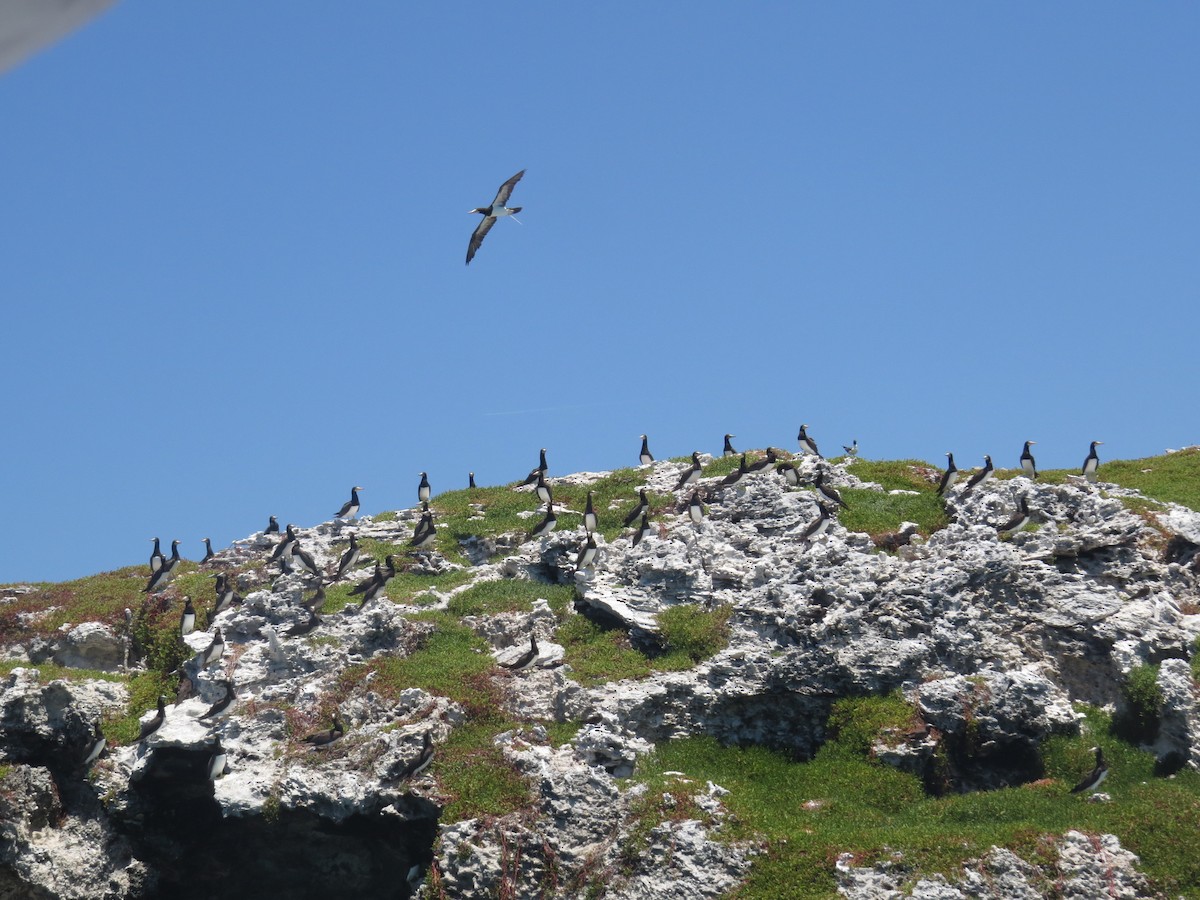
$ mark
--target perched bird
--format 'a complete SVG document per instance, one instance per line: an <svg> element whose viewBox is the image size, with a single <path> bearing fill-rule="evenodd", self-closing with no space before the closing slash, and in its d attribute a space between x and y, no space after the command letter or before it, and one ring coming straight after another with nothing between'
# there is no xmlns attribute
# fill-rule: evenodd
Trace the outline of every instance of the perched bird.
<svg viewBox="0 0 1200 900"><path fill-rule="evenodd" d="M700 478L702 468L698 451L694 451L692 455L692 465L682 473L674 489L679 490L696 481Z"/></svg>
<svg viewBox="0 0 1200 900"><path fill-rule="evenodd" d="M475 473L473 471L469 473L469 482L468 489L476 489L475 477Z"/></svg>
<svg viewBox="0 0 1200 900"><path fill-rule="evenodd" d="M372 577L357 584L354 588L349 591L350 595L356 595L365 593L373 582L378 580L383 576L384 566L376 559L374 570Z"/></svg>
<svg viewBox="0 0 1200 900"><path fill-rule="evenodd" d="M543 475L548 469L546 454L546 448L541 448L539 458L539 463L520 484L523 485L530 485L536 483L539 477L539 472Z"/></svg>
<svg viewBox="0 0 1200 900"><path fill-rule="evenodd" d="M308 735L303 738L303 742L310 744L314 748L325 747L339 739L344 735L344 727L336 710L333 717L333 722L332 727L327 730L315 732Z"/></svg>
<svg viewBox="0 0 1200 900"><path fill-rule="evenodd" d="M346 501L335 515L337 519L348 518L353 519L357 514L360 508L360 503L358 495L358 491L365 490L360 486L354 486L351 490L351 494L350 499Z"/></svg>
<svg viewBox="0 0 1200 900"><path fill-rule="evenodd" d="M425 549L431 546L436 539L436 527L433 520L433 512L425 511L414 530L414 535L409 545L415 549Z"/></svg>
<svg viewBox="0 0 1200 900"><path fill-rule="evenodd" d="M1092 772L1070 790L1072 794L1091 791L1099 787L1108 775L1108 767L1104 759L1102 749L1098 746L1091 749L1096 755L1096 763Z"/></svg>
<svg viewBox="0 0 1200 900"><path fill-rule="evenodd" d="M819 470L813 482L813 485L819 495L825 499L829 503L845 508L849 508L839 493L834 487L824 484L824 473Z"/></svg>
<svg viewBox="0 0 1200 900"><path fill-rule="evenodd" d="M596 556L598 550L593 532L588 532L586 542L577 557L575 566L577 571L581 570L592 564Z"/></svg>
<svg viewBox="0 0 1200 900"><path fill-rule="evenodd" d="M238 600L232 579L222 572L214 576L216 583L215 587L216 595L216 602L208 620L210 624L215 617L228 609Z"/></svg>
<svg viewBox="0 0 1200 900"><path fill-rule="evenodd" d="M704 507L699 494L699 490L694 490L689 502L688 509L689 517L694 524L699 524L704 519Z"/></svg>
<svg viewBox="0 0 1200 900"><path fill-rule="evenodd" d="M309 619L305 622L297 623L287 630L284 634L289 637L297 637L307 635L323 623L323 620L318 616L316 612L309 610Z"/></svg>
<svg viewBox="0 0 1200 900"><path fill-rule="evenodd" d="M180 626L181 636L185 636L193 631L195 627L196 613L193 603L189 597L185 597L185 604L181 615Z"/></svg>
<svg viewBox="0 0 1200 900"><path fill-rule="evenodd" d="M514 660L510 662L502 662L498 664L512 671L522 671L531 667L538 658L539 652L535 634L531 632L530 641L530 648L523 653Z"/></svg>
<svg viewBox="0 0 1200 900"><path fill-rule="evenodd" d="M940 481L937 493L940 496L945 496L948 491L953 487L959 476L959 471L955 465L952 452L947 452L948 461L947 468Z"/></svg>
<svg viewBox="0 0 1200 900"><path fill-rule="evenodd" d="M107 745L107 741L101 731L99 721L93 725L93 735L89 743L87 752L84 759L83 764L85 768L89 767L105 752Z"/></svg>
<svg viewBox="0 0 1200 900"><path fill-rule="evenodd" d="M213 638L209 646L200 655L199 660L201 668L206 668L210 665L220 660L224 652L225 644L221 628L217 627L214 632Z"/></svg>
<svg viewBox="0 0 1200 900"><path fill-rule="evenodd" d="M552 503L548 503L545 517L533 529L528 536L530 540L539 538L545 536L555 528L557 523L557 517L554 512Z"/></svg>
<svg viewBox="0 0 1200 900"><path fill-rule="evenodd" d="M748 472L753 474L763 471L775 465L780 460L773 448L768 447L764 457L755 461L748 466Z"/></svg>
<svg viewBox="0 0 1200 900"><path fill-rule="evenodd" d="M1025 441L1022 453L1020 457L1020 463L1025 475L1031 479L1036 480L1038 476L1034 458L1029 447L1037 442L1032 440Z"/></svg>
<svg viewBox="0 0 1200 900"><path fill-rule="evenodd" d="M819 513L818 518L807 527L801 536L803 541L810 543L818 537L826 532L833 519L832 511L824 503L818 503Z"/></svg>
<svg viewBox="0 0 1200 900"><path fill-rule="evenodd" d="M654 460L648 446L648 439L646 434L641 434L642 443L639 455L639 461L641 465L650 465Z"/></svg>
<svg viewBox="0 0 1200 900"><path fill-rule="evenodd" d="M162 552L160 546L160 540L157 536L152 539L154 545L150 559L150 566L152 575L158 571L166 560L165 556Z"/></svg>
<svg viewBox="0 0 1200 900"><path fill-rule="evenodd" d="M1005 523L998 527L997 531L1006 532L1010 532L1019 530L1029 523L1031 516L1026 496L1022 496L1019 501L1017 513Z"/></svg>
<svg viewBox="0 0 1200 900"><path fill-rule="evenodd" d="M389 554L385 559L385 566L376 565L375 573L371 579L352 590L351 594L361 593L363 597L362 602L363 607L385 593L387 586L396 574L394 555Z"/></svg>
<svg viewBox="0 0 1200 900"><path fill-rule="evenodd" d="M631 546L636 547L644 537L651 533L652 528L648 520L648 513L643 513L640 524L633 537Z"/></svg>
<svg viewBox="0 0 1200 900"><path fill-rule="evenodd" d="M206 763L206 772L208 780L214 780L222 776L225 772L227 768L227 755L218 736L213 746L213 751Z"/></svg>
<svg viewBox="0 0 1200 900"><path fill-rule="evenodd" d="M205 554L200 563L206 563L213 559L215 555L212 547L210 537L206 537L202 540L206 548Z"/></svg>
<svg viewBox="0 0 1200 900"><path fill-rule="evenodd" d="M303 549L298 541L294 544L292 554L293 558L297 559L313 574L319 578L323 576L323 571L319 568L313 556Z"/></svg>
<svg viewBox="0 0 1200 900"><path fill-rule="evenodd" d="M738 468L726 475L721 482L721 486L728 487L736 486L749 472L747 465L746 453L742 453Z"/></svg>
<svg viewBox="0 0 1200 900"><path fill-rule="evenodd" d="M1097 472L1099 463L1099 459L1096 451L1096 447L1104 442L1093 440L1091 443L1089 453L1084 462L1081 473L1089 483L1095 483L1097 480Z"/></svg>
<svg viewBox="0 0 1200 900"><path fill-rule="evenodd" d="M649 507L648 498L645 489L640 489L638 501L626 516L623 522L623 527L628 527L634 523L637 519L648 511Z"/></svg>
<svg viewBox="0 0 1200 900"><path fill-rule="evenodd" d="M551 486L545 481L545 473L539 469L535 489L538 499L543 503L548 503L552 502L552 493Z"/></svg>
<svg viewBox="0 0 1200 900"><path fill-rule="evenodd" d="M218 683L224 687L225 695L214 703L205 713L199 716L199 720L211 719L215 720L223 718L229 715L236 700L236 695L233 683L229 680L222 680Z"/></svg>
<svg viewBox="0 0 1200 900"><path fill-rule="evenodd" d="M959 496L964 497L975 488L992 476L993 472L993 465L990 456L985 455L985 465L971 477Z"/></svg>
<svg viewBox="0 0 1200 900"><path fill-rule="evenodd" d="M279 533L279 525L276 516L270 515L268 525L264 531L264 534L275 534Z"/></svg>
<svg viewBox="0 0 1200 900"><path fill-rule="evenodd" d="M426 731L423 738L422 748L417 757L404 768L399 774L399 779L403 780L415 777L425 770L434 759L434 749L430 732Z"/></svg>
<svg viewBox="0 0 1200 900"><path fill-rule="evenodd" d="M794 463L788 461L779 466L778 470L783 476L785 480L789 485L796 486L800 485L800 477L799 472Z"/></svg>
<svg viewBox="0 0 1200 900"><path fill-rule="evenodd" d="M284 537L281 541L275 548L269 560L271 562L277 561L284 556L290 555L295 543L298 539L293 524L287 524Z"/></svg>
<svg viewBox="0 0 1200 900"><path fill-rule="evenodd" d="M586 530L589 534L597 529L598 525L598 518L594 508L593 497L594 491L588 490L587 497L583 519L583 524Z"/></svg>
<svg viewBox="0 0 1200 900"><path fill-rule="evenodd" d="M858 455L858 446L857 441L855 438L850 446L844 445L842 446L846 456L855 457Z"/></svg>
<svg viewBox="0 0 1200 900"><path fill-rule="evenodd" d="M431 496L431 487L426 472L420 472L421 478L418 488L418 502L424 502L429 500Z"/></svg>
<svg viewBox="0 0 1200 900"><path fill-rule="evenodd" d="M163 561L157 570L153 571L143 592L154 593L165 588L174 577L182 560L178 553L179 540L172 540L172 555Z"/></svg>
<svg viewBox="0 0 1200 900"><path fill-rule="evenodd" d="M819 457L821 456L816 443L807 433L805 424L801 424L797 438L800 448L803 453Z"/></svg>
<svg viewBox="0 0 1200 900"><path fill-rule="evenodd" d="M311 612L315 613L320 611L326 601L325 584L318 584L317 588L313 595L303 600L300 605Z"/></svg>
<svg viewBox="0 0 1200 900"><path fill-rule="evenodd" d="M734 448L731 443L731 439L737 435L726 433L724 437L723 456L727 457L739 455Z"/></svg>
<svg viewBox="0 0 1200 900"><path fill-rule="evenodd" d="M483 218L472 234L469 245L466 258L466 265L470 263L482 243L485 236L499 217L513 215L521 211L522 207L508 208L506 204L516 184L524 174L526 170L522 170L501 185L493 201L489 206L472 209L471 213L483 214Z"/></svg>
<svg viewBox="0 0 1200 900"><path fill-rule="evenodd" d="M343 577L359 560L361 553L355 533L351 533L349 537L349 545L347 549L340 558L337 570L333 577L333 582Z"/></svg>
<svg viewBox="0 0 1200 900"><path fill-rule="evenodd" d="M165 702L164 697L160 696L157 703L157 711L153 718L141 723L139 735L135 742L139 742L145 739L158 730L165 720Z"/></svg>

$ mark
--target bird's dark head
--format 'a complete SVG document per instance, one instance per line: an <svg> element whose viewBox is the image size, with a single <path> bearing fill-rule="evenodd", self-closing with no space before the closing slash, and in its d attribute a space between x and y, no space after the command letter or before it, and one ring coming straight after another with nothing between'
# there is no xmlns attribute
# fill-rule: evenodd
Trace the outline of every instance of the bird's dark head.
<svg viewBox="0 0 1200 900"><path fill-rule="evenodd" d="M469 214L482 214L486 215L490 210L487 208L475 208L470 210L469 209Z"/></svg>

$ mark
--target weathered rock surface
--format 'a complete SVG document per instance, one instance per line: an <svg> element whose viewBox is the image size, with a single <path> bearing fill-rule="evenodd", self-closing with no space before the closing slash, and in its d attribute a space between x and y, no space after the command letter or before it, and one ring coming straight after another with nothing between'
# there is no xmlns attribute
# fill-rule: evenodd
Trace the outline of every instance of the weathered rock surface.
<svg viewBox="0 0 1200 900"><path fill-rule="evenodd" d="M681 779L675 794L704 812L692 818L647 803L640 787L623 783L656 742L693 734L787 749L803 759L821 747L828 711L840 697L900 690L916 709L914 728L876 745L876 757L922 774L943 750L942 790L984 789L1039 779L1041 741L1079 728L1073 701L1112 707L1131 668L1157 663L1163 702L1156 752L1174 764L1200 767L1200 709L1188 662L1200 628L1200 585L1192 563L1200 543L1200 514L1171 504L1144 515L1125 508L1128 491L1101 485L992 481L948 504L955 521L926 539L910 532L891 554L836 521L815 541L801 535L818 514L816 495L767 471L729 488L705 479L708 515L699 525L674 515L635 548L627 536L601 543L592 568L573 569L583 532L565 526L538 542L500 535L466 542L472 581L517 578L576 586L577 613L626 631L633 645L654 653L664 648L658 614L678 605L729 610L729 646L693 668L590 688L576 682L550 607L467 620L501 664L514 661L536 635L538 656L524 671L490 675L508 715L529 725L497 737L497 747L530 784L531 802L519 812L493 820L446 821L434 768L409 778L426 736L440 748L468 718L457 704L413 687L386 701L368 675L337 695L345 736L320 750L296 739L330 725L329 698L348 668L415 651L435 627L385 599L328 616L313 637L286 634L308 617L299 605L308 581L299 570L267 585L261 577L243 576L245 603L217 617L227 643L223 658L201 668L210 632L185 639L197 655L180 667L192 692L167 705L166 723L142 743L113 750L85 776L81 763L95 721L122 714L129 697L124 686L102 681L41 683L33 670L15 669L0 692L0 761L9 766L0 858L0 897L210 896L193 875L196 866L237 867L246 888L278 896L412 896L426 876L449 897L580 896L604 883L607 898L717 898L744 878L755 849L723 840L721 789ZM899 860L875 865L838 864L839 889L849 897L1149 897L1132 858L1111 836L1060 835L1057 868L1049 872L998 848L954 878L922 877ZM7 657L102 669L120 666L121 640L100 625L75 623L43 648L0 646ZM407 542L419 513L407 509L388 521L333 522L298 530L303 547L329 573L349 531L384 542ZM846 467L806 457L797 463L803 482L824 470L828 484L881 490ZM223 565L260 561L275 539L257 534L220 554ZM668 461L643 470L648 490L670 491L683 468ZM552 747L537 720L587 722L564 746ZM1037 526L1010 534L996 532L1024 496ZM227 719L200 718L224 694L223 679L235 682L238 696ZM211 782L206 770L218 735L227 754L227 773ZM444 572L456 565L430 552L417 562L423 572ZM569 481L586 485L604 474L580 473ZM366 558L352 581L370 573Z"/></svg>

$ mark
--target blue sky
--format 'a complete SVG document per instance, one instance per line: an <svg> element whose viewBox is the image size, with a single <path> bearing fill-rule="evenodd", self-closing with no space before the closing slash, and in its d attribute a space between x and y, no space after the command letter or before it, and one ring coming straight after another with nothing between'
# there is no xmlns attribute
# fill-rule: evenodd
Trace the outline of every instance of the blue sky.
<svg viewBox="0 0 1200 900"><path fill-rule="evenodd" d="M1180 3L1142 4L431 4L124 0L95 21L0 78L0 288L4 301L4 416L0 580L61 580L145 560L154 534L198 557L206 534L220 547L262 527L270 513L302 525L327 520L359 483L364 514L413 504L420 470L428 470L435 491L520 478L547 446L552 474L634 465L642 431L659 457L718 450L727 430L744 446L793 448L800 422L828 449L857 438L865 456L979 463L984 452L1014 467L1024 439L1035 438L1041 467L1078 466L1095 438L1108 458L1145 456L1200 441L1195 413L1200 229L1200 6ZM529 171L512 196L524 225L499 221L469 268L463 262L478 206L518 169Z"/></svg>

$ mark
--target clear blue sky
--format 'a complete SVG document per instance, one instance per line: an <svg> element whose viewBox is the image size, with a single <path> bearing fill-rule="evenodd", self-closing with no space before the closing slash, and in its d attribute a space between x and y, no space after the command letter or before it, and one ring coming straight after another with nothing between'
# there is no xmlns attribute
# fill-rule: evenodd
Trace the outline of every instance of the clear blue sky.
<svg viewBox="0 0 1200 900"><path fill-rule="evenodd" d="M1107 458L1144 456L1200 441L1195 407L1200 266L1200 5L1181 3L899 3L439 4L128 0L0 78L0 291L3 297L4 412L0 580L60 580L146 560L154 534L197 557L206 534L220 547L263 526L269 514L304 525L327 519L360 483L364 514L413 504L421 469L437 491L522 477L547 446L552 474L634 464L642 431L659 457L718 450L727 430L743 445L793 448L801 421L828 450L857 437L866 456L978 464L985 452L1014 467L1024 438L1036 438L1040 466L1078 466L1095 437ZM499 220L469 268L462 261L477 217L466 214L524 167L514 198L524 225Z"/></svg>

